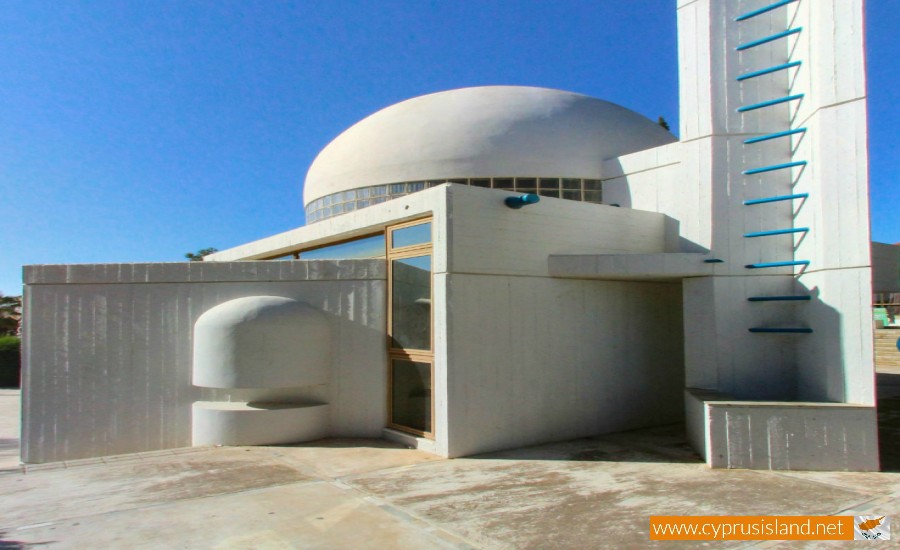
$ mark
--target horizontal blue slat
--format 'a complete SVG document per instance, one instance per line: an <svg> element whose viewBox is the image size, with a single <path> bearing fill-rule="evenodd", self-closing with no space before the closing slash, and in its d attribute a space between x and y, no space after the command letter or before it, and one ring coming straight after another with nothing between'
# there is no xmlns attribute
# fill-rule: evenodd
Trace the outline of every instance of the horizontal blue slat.
<svg viewBox="0 0 900 550"><path fill-rule="evenodd" d="M780 132L772 133L757 137L744 140L743 144L752 144L778 138L800 133L804 133L807 129L804 127Z"/></svg>
<svg viewBox="0 0 900 550"><path fill-rule="evenodd" d="M754 302L773 301L807 301L811 300L811 296L807 295L784 295L780 296L759 296L749 297L748 301Z"/></svg>
<svg viewBox="0 0 900 550"><path fill-rule="evenodd" d="M809 194L807 193L799 193L796 194L777 196L746 200L742 203L745 205L755 205L782 201L802 199L808 198Z"/></svg>
<svg viewBox="0 0 900 550"><path fill-rule="evenodd" d="M787 234L807 232L810 230L806 227L798 227L800 228L795 228L772 230L749 233L744 234L743 237L748 238L770 236Z"/></svg>
<svg viewBox="0 0 900 550"><path fill-rule="evenodd" d="M777 328L759 327L749 328L748 330L753 333L804 333L806 334L814 332L811 328L800 327L792 328Z"/></svg>
<svg viewBox="0 0 900 550"><path fill-rule="evenodd" d="M804 97L804 94L795 94L758 103L744 106L737 109L738 112L745 112L770 106L801 99Z"/></svg>
<svg viewBox="0 0 900 550"><path fill-rule="evenodd" d="M811 261L807 260L793 260L791 261L767 262L752 264L745 265L746 268L750 269L754 269L771 268L793 266L804 265L809 265Z"/></svg>
<svg viewBox="0 0 900 550"><path fill-rule="evenodd" d="M800 61L796 61L794 62L786 63L747 73L737 77L736 81L742 81L764 75L769 74L794 67L800 66L803 63Z"/></svg>
<svg viewBox="0 0 900 550"><path fill-rule="evenodd" d="M799 33L802 31L802 27L797 27L759 39L740 45L735 49L738 51L743 51L761 45L778 40L791 35Z"/></svg>
<svg viewBox="0 0 900 550"><path fill-rule="evenodd" d="M781 0L772 4L744 14L736 18L735 21L739 21L738 22L746 20L768 12L796 1L798 0Z"/></svg>
<svg viewBox="0 0 900 550"><path fill-rule="evenodd" d="M746 170L741 173L747 175L751 175L773 171L801 166L805 166L807 163L807 161L797 161L793 162L767 166Z"/></svg>

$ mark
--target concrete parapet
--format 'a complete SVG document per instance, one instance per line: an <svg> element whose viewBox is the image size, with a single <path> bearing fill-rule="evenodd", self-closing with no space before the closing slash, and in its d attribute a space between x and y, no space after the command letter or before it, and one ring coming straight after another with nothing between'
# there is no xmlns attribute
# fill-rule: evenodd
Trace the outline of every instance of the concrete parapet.
<svg viewBox="0 0 900 550"><path fill-rule="evenodd" d="M728 396L705 390L687 389L685 397L689 440L711 468L727 468L789 470L877 471L879 466L875 407L838 403L800 402L758 402L729 400Z"/></svg>

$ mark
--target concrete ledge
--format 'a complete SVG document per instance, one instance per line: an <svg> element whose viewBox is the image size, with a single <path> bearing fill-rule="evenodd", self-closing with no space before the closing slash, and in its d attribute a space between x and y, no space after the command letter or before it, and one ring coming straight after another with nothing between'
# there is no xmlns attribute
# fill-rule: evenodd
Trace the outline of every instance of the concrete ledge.
<svg viewBox="0 0 900 550"><path fill-rule="evenodd" d="M214 262L145 263L127 264L28 265L23 267L23 280L26 285L77 284L187 283L214 282L267 282L333 280L386 280L386 262L382 259L360 260L299 260Z"/></svg>
<svg viewBox="0 0 900 550"><path fill-rule="evenodd" d="M418 436L390 428L384 428L382 432L384 439L390 441L412 448L437 455L435 441L430 439Z"/></svg>
<svg viewBox="0 0 900 550"><path fill-rule="evenodd" d="M327 435L328 427L328 407L324 404L274 404L231 402L194 402L192 409L192 446L226 445L230 446L263 445L298 443L320 439Z"/></svg>
<svg viewBox="0 0 900 550"><path fill-rule="evenodd" d="M550 275L554 277L586 279L615 280L639 280L656 281L675 280L687 277L711 276L715 274L716 263L705 263L704 260L711 259L712 255L696 253L653 253L651 254L612 254L590 255L550 255L548 259Z"/></svg>
<svg viewBox="0 0 900 550"><path fill-rule="evenodd" d="M687 389L685 395L689 440L696 447L702 444L703 449L697 449L711 468L734 468L784 470L866 471L879 471L876 408L844 403L794 402L753 402L732 400L726 395L706 390Z"/></svg>

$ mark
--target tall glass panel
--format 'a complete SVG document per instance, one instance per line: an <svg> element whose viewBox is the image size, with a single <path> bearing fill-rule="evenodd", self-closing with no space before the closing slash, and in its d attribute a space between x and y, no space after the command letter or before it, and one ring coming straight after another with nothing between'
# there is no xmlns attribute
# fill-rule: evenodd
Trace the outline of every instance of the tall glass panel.
<svg viewBox="0 0 900 550"><path fill-rule="evenodd" d="M392 306L392 348L407 350L431 350L431 258L431 254L391 260Z"/></svg>
<svg viewBox="0 0 900 550"><path fill-rule="evenodd" d="M423 362L419 362L403 359L392 359L391 364L391 378L392 384L391 407L391 423L422 432L432 432L431 397L432 391L431 364Z"/></svg>

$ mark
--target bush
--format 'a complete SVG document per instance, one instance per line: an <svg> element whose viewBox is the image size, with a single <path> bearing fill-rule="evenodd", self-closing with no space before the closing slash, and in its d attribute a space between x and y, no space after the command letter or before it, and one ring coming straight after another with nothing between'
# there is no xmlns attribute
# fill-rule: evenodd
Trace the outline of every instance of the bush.
<svg viewBox="0 0 900 550"><path fill-rule="evenodd" d="M13 336L0 336L0 387L11 388L9 387L18 388L20 384L21 356L21 342L19 337Z"/></svg>

